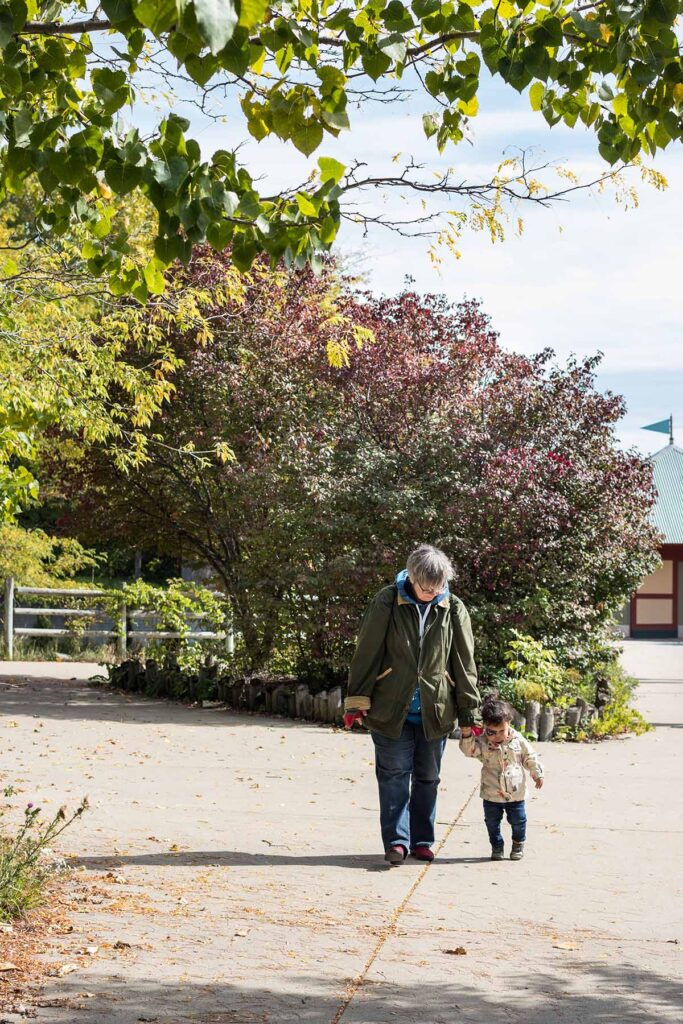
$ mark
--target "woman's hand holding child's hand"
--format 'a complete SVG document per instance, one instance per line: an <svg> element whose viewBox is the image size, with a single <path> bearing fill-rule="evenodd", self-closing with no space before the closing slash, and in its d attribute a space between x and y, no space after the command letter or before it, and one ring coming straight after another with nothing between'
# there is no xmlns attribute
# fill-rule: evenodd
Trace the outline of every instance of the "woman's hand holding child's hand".
<svg viewBox="0 0 683 1024"><path fill-rule="evenodd" d="M344 714L343 718L344 728L348 730L352 728L355 722L361 722L362 720L367 714L367 710L356 710Z"/></svg>

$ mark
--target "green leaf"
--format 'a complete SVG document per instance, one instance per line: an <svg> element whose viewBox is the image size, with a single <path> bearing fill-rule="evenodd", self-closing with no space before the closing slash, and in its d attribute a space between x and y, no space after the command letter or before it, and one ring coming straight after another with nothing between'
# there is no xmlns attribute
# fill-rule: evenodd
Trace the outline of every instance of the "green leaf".
<svg viewBox="0 0 683 1024"><path fill-rule="evenodd" d="M106 165L104 171L105 181L117 195L124 196L130 193L140 182L142 178L142 172L141 168L132 164L123 161L117 162L112 161Z"/></svg>
<svg viewBox="0 0 683 1024"><path fill-rule="evenodd" d="M30 132L33 124L31 108L27 106L22 106L17 112L14 117L13 125L14 145L18 148L27 148L30 144Z"/></svg>
<svg viewBox="0 0 683 1024"><path fill-rule="evenodd" d="M401 63L405 60L407 49L407 45L405 37L397 32L378 40L378 47L384 54L396 63Z"/></svg>
<svg viewBox="0 0 683 1024"><path fill-rule="evenodd" d="M322 120L331 128L335 129L335 133L341 130L349 129L350 125L348 115L345 110L340 110L334 111L323 109L321 113Z"/></svg>
<svg viewBox="0 0 683 1024"><path fill-rule="evenodd" d="M145 267L143 271L144 278L148 289L150 293L159 295L164 293L165 288L165 280L163 272L163 266L161 262L158 258L153 258Z"/></svg>
<svg viewBox="0 0 683 1024"><path fill-rule="evenodd" d="M431 138L438 131L440 124L439 116L432 113L428 113L423 115L422 121L425 134L427 138Z"/></svg>
<svg viewBox="0 0 683 1024"><path fill-rule="evenodd" d="M13 39L15 34L15 29L14 20L10 12L5 7L0 12L0 49L4 49Z"/></svg>
<svg viewBox="0 0 683 1024"><path fill-rule="evenodd" d="M219 68L219 64L215 57L211 55L199 56L191 53L185 61L185 67L188 73L197 84L204 86L216 72Z"/></svg>
<svg viewBox="0 0 683 1024"><path fill-rule="evenodd" d="M91 79L93 90L102 107L106 113L114 113L126 103L129 97L129 91L126 72L122 70L115 71L109 68L95 68L91 74Z"/></svg>
<svg viewBox="0 0 683 1024"><path fill-rule="evenodd" d="M217 251L221 252L229 245L232 239L235 229L234 225L226 221L211 223L207 229L207 239L212 247Z"/></svg>
<svg viewBox="0 0 683 1024"><path fill-rule="evenodd" d="M318 147L322 141L323 135L323 129L319 122L312 119L306 119L294 127L291 135L292 141L295 147L306 156L311 155Z"/></svg>
<svg viewBox="0 0 683 1024"><path fill-rule="evenodd" d="M317 217L318 213L318 209L309 196L304 193L298 193L295 197L298 206L301 213L308 217Z"/></svg>
<svg viewBox="0 0 683 1024"><path fill-rule="evenodd" d="M131 0L102 0L101 5L109 21L113 24L118 24L130 20L133 15L133 9Z"/></svg>
<svg viewBox="0 0 683 1024"><path fill-rule="evenodd" d="M240 233L235 240L232 251L232 258L235 265L240 271L245 272L249 270L257 254L257 248L254 239L250 234Z"/></svg>
<svg viewBox="0 0 683 1024"><path fill-rule="evenodd" d="M363 53L362 60L362 64L365 71L375 82L391 67L391 58L384 53L378 51L374 53L370 52Z"/></svg>
<svg viewBox="0 0 683 1024"><path fill-rule="evenodd" d="M339 228L339 222L338 220L328 216L323 221L318 229L318 233L321 241L324 245L330 245L334 240Z"/></svg>
<svg viewBox="0 0 683 1024"><path fill-rule="evenodd" d="M529 88L529 97L532 110L537 111L541 110L545 87L542 82L536 82Z"/></svg>
<svg viewBox="0 0 683 1024"><path fill-rule="evenodd" d="M134 6L134 14L139 23L148 28L157 36L174 26L179 20L185 5L184 0L139 0Z"/></svg>
<svg viewBox="0 0 683 1024"><path fill-rule="evenodd" d="M155 254L164 265L170 265L174 260L178 259L186 262L191 254L191 247L186 239L179 235L173 235L169 237L163 236L156 239L154 245Z"/></svg>
<svg viewBox="0 0 683 1024"><path fill-rule="evenodd" d="M167 161L158 160L153 162L152 167L152 173L155 180L165 189L172 192L177 191L181 183L187 175L189 168L186 160L181 157L173 157Z"/></svg>
<svg viewBox="0 0 683 1024"><path fill-rule="evenodd" d="M212 54L216 55L225 47L232 37L239 20L234 0L194 0L194 8L201 35L208 45Z"/></svg>
<svg viewBox="0 0 683 1024"><path fill-rule="evenodd" d="M346 171L345 165L333 158L327 157L320 157L318 160L318 166L320 170L321 181L325 183L331 180L337 185Z"/></svg>

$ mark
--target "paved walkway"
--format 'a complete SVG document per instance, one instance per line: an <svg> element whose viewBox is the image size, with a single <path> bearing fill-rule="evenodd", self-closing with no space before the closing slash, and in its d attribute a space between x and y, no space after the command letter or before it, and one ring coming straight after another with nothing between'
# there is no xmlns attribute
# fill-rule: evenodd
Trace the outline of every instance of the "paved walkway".
<svg viewBox="0 0 683 1024"><path fill-rule="evenodd" d="M376 795L370 739L311 725L188 708L89 688L87 666L0 666L0 768L27 796L54 808L88 793L94 808L64 838L63 848L99 886L76 919L74 934L56 940L53 958L81 968L53 982L47 1001L68 1003L38 1009L38 1020L64 1024L246 1024L250 1022L333 1024L580 1024L658 1024L681 1019L681 981L683 827L680 812L683 705L683 645L628 643L625 662L645 679L639 702L659 727L647 736L595 745L540 745L548 773L546 787L530 799L528 855L521 863L490 863L477 788L477 764L464 759L453 742L446 752L439 808L440 859L428 869L412 862L390 872L378 855Z"/></svg>

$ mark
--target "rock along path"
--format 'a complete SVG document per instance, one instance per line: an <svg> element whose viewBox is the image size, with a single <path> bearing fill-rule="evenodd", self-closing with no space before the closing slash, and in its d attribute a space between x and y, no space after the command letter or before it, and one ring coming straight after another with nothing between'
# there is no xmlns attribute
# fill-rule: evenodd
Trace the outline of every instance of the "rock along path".
<svg viewBox="0 0 683 1024"><path fill-rule="evenodd" d="M87 685L95 666L0 664L0 782L12 782L30 799L54 809L88 794L93 808L63 837L61 848L96 887L74 918L75 932L55 939L50 959L79 968L51 982L36 1019L57 1024L246 1024L250 1022L332 1024L609 1024L658 1024L682 1019L683 847L681 742L683 738L683 644L626 643L624 662L643 679L639 704L658 729L649 735L593 745L539 744L547 770L546 787L530 799L527 854L523 862L491 864L477 789L478 768L449 743L444 761L438 820L439 860L426 869L413 862L388 871L379 854L376 793L370 737L307 724L197 709L108 692Z"/></svg>

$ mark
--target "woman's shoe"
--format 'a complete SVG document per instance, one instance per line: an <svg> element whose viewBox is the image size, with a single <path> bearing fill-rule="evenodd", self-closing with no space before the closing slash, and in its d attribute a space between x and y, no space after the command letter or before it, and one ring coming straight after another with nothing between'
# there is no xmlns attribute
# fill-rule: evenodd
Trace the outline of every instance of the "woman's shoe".
<svg viewBox="0 0 683 1024"><path fill-rule="evenodd" d="M434 854L430 847L423 845L412 848L411 855L416 859L427 862L432 862L434 859Z"/></svg>
<svg viewBox="0 0 683 1024"><path fill-rule="evenodd" d="M385 853L385 860L388 861L391 866L400 866L406 858L407 854L407 851L405 847L401 845L396 845L388 848Z"/></svg>

